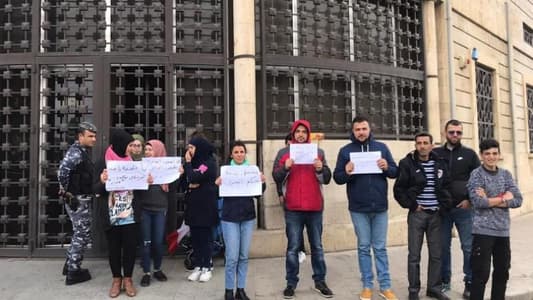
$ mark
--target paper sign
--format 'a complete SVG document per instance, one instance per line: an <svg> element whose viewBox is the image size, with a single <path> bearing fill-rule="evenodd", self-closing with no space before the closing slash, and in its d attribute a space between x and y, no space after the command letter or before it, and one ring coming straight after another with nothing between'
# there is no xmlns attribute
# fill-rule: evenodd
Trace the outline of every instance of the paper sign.
<svg viewBox="0 0 533 300"><path fill-rule="evenodd" d="M303 143L301 144L290 144L290 158L293 159L295 164L313 164L315 159L318 157L318 149L317 144L307 143Z"/></svg>
<svg viewBox="0 0 533 300"><path fill-rule="evenodd" d="M381 151L372 151L370 152L350 152L350 161L354 163L354 169L351 174L373 174L382 173L382 170L378 167L377 162L381 157Z"/></svg>
<svg viewBox="0 0 533 300"><path fill-rule="evenodd" d="M262 194L262 184L260 172L258 166L221 166L221 179L222 183L219 187L219 195L222 197L247 196L256 196Z"/></svg>
<svg viewBox="0 0 533 300"><path fill-rule="evenodd" d="M181 157L144 157L142 161L147 172L152 176L153 180L153 184L167 184L173 182L178 179L180 175L179 171L181 164Z"/></svg>
<svg viewBox="0 0 533 300"><path fill-rule="evenodd" d="M148 174L144 168L142 161L107 161L108 180L106 182L106 191L127 190L148 190Z"/></svg>

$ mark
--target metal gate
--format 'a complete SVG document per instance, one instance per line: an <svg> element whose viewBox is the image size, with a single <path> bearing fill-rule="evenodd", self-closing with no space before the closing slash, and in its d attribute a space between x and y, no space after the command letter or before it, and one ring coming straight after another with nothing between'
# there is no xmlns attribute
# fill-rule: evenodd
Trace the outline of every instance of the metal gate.
<svg viewBox="0 0 533 300"><path fill-rule="evenodd" d="M42 1L20 0L0 0L0 125L0 256L64 256L64 248L70 243L71 225L58 194L57 170L64 153L75 139L75 130L80 121L94 122L99 129L97 146L91 151L93 160L99 159L107 145L109 128L115 127L122 128L131 133L139 133L148 139L161 139L167 146L169 155L181 155L191 133L197 131L203 132L216 146L218 155L222 157L226 146L224 142L231 131L227 108L230 76L226 56L228 46L222 42L227 39L227 1L217 0L147 0L143 1L121 0L90 1L72 0L48 0ZM184 206L176 194L168 213L168 228L175 228ZM102 255L103 232L93 232L95 244L91 255Z"/></svg>

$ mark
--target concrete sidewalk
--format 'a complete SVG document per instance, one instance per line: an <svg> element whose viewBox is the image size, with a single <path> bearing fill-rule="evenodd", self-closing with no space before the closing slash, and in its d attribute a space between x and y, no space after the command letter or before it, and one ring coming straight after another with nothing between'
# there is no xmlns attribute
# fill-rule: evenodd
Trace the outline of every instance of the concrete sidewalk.
<svg viewBox="0 0 533 300"><path fill-rule="evenodd" d="M110 270L106 260L102 259L86 260L83 265L91 271L93 279L87 282L71 286L65 286L61 271L64 259L38 259L2 258L0 262L1 277L0 282L0 299L109 299L107 295L111 282ZM153 280L149 287L141 288L139 282L142 274L140 266L136 264L134 274L134 282L138 290L137 299L223 299L224 285L223 260L216 260L213 280L206 283L188 282L186 278L189 273L183 268L183 257L165 257L163 268L170 280L162 283ZM532 248L533 214L512 218L511 237L512 265L506 299L533 299L533 252ZM251 259L249 268L247 292L252 299L282 299L282 291L285 286L285 277L284 258ZM328 268L327 279L328 284L335 294L335 299L357 299L361 288L355 250L338 253L327 253L326 258ZM400 299L407 299L407 246L389 247L390 270L393 282L393 289ZM296 290L296 299L324 299L312 290L311 267L310 256L300 267L300 282ZM454 239L452 248L453 268L452 290L450 294L452 299L461 299L462 286L462 258L458 239ZM421 272L423 287L420 294L422 300L425 296L425 282L427 266L427 254L424 248L422 259ZM490 295L490 282L487 286L486 295ZM376 290L373 299L380 299ZM127 299L126 295L122 293L118 298Z"/></svg>

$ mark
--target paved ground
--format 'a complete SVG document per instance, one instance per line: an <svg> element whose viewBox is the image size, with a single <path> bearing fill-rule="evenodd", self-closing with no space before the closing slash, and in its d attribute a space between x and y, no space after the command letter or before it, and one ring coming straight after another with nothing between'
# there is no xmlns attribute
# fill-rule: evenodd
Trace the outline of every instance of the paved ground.
<svg viewBox="0 0 533 300"><path fill-rule="evenodd" d="M102 259L85 260L84 266L90 269L93 279L87 282L67 287L61 274L63 259L36 259L2 258L0 262L1 277L0 282L0 299L52 299L56 300L69 299L106 299L111 282L110 271L106 261ZM184 270L182 257L165 257L163 269L170 279L164 283L153 281L150 287L140 288L141 268L136 264L134 278L138 291L137 299L223 299L224 279L222 260L217 260L213 279L207 283L191 283L186 280L188 273ZM533 227L533 213L524 216L513 218L511 232L512 266L506 299L533 299L533 241L531 234ZM285 285L284 258L251 259L248 280L247 292L252 299L282 299L281 292ZM361 286L355 251L337 253L327 253L326 258L328 269L327 282L335 294L335 299L357 299ZM405 246L389 248L390 268L393 281L393 288L400 299L407 299L407 285L406 266L407 250ZM296 291L296 299L323 299L312 290L311 264L308 258L301 266L301 280ZM462 283L460 251L458 239L454 239L452 253L454 259L451 299L461 299ZM422 282L425 283L427 253L423 252ZM122 294L118 298L126 299L126 295ZM419 295L425 295L424 287ZM380 299L376 293L373 299Z"/></svg>

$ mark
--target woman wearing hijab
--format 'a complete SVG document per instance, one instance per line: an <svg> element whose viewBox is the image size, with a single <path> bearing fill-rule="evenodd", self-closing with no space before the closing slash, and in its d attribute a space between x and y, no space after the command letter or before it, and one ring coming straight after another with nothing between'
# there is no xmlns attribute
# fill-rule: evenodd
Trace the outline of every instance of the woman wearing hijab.
<svg viewBox="0 0 533 300"><path fill-rule="evenodd" d="M213 156L213 146L205 139L199 136L195 136L190 141L185 154L183 167L184 171L183 182L186 186L185 203L186 201L185 218L186 224L190 226L192 244L194 255L193 264L195 268L188 278L188 280L193 281L208 282L212 276L211 266L212 246L212 227L218 223L217 198L217 186L214 184L217 176L217 164Z"/></svg>
<svg viewBox="0 0 533 300"><path fill-rule="evenodd" d="M97 163L96 174L100 174L99 180L95 185L95 193L99 195L99 201L107 203L106 209L99 209L99 223L101 223L107 235L109 258L109 262L113 277L112 285L108 295L113 298L118 297L123 287L128 297L134 297L137 293L132 281L132 275L134 266L137 243L138 231L138 224L140 220L141 213L138 201L138 191L129 190L119 191L106 191L105 186L108 176L106 168L107 162L112 161L131 161L132 159L128 154L127 148L129 143L133 141L132 136L124 130L115 128L111 128L110 133L110 144L105 152L104 160Z"/></svg>
<svg viewBox="0 0 533 300"><path fill-rule="evenodd" d="M250 196L242 197L224 197L223 201L221 222L225 247L225 300L250 300L245 291L246 281L248 266L248 257L256 215L255 210L254 197ZM244 166L249 165L246 155L246 145L242 142L238 140L231 144L231 155L230 166ZM263 183L263 192L266 186L265 183L265 176L261 173L261 180ZM220 186L223 180L221 177L217 177L216 184ZM238 288L234 296L235 281Z"/></svg>
<svg viewBox="0 0 533 300"><path fill-rule="evenodd" d="M140 200L142 208L141 222L143 246L142 265L144 274L140 282L141 286L149 286L151 278L151 264L152 258L154 268L153 277L159 281L167 281L167 277L161 270L163 251L163 243L167 210L169 198L169 184L155 185L150 185L148 191L140 191ZM159 140L154 139L148 141L145 145L145 157L163 157L167 155L165 145Z"/></svg>

